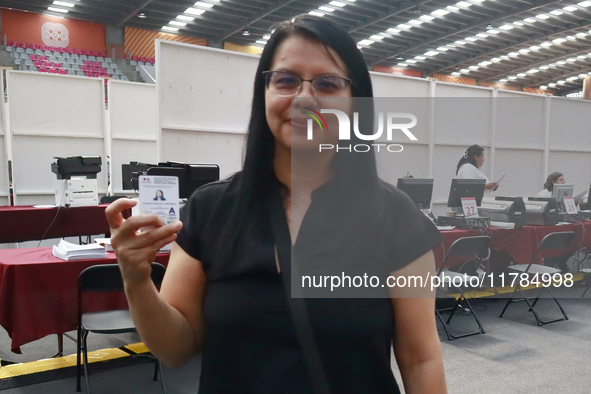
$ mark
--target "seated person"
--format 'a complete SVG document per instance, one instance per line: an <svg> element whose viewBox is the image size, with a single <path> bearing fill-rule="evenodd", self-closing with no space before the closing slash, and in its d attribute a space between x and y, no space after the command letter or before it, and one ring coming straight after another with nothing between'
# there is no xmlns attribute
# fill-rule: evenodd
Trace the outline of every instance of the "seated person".
<svg viewBox="0 0 591 394"><path fill-rule="evenodd" d="M565 179L563 174L559 172L552 172L548 177L544 185L544 189L537 194L538 197L551 197L553 192L554 184L565 184Z"/></svg>

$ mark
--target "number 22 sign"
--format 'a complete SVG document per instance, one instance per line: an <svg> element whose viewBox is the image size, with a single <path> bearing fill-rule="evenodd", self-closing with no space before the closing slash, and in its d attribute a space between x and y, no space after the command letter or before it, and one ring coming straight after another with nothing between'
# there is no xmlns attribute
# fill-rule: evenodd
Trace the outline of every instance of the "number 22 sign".
<svg viewBox="0 0 591 394"><path fill-rule="evenodd" d="M462 197L461 200L463 212L465 216L466 217L477 216L478 214L476 199L473 197Z"/></svg>

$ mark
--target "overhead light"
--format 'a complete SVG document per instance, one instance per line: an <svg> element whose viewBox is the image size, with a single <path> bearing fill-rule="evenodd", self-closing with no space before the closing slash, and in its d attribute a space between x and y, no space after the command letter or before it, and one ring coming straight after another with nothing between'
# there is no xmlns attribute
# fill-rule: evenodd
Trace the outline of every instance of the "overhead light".
<svg viewBox="0 0 591 394"><path fill-rule="evenodd" d="M143 13L140 13L138 16L138 18L144 19L148 17ZM178 15L177 18L179 18Z"/></svg>
<svg viewBox="0 0 591 394"><path fill-rule="evenodd" d="M206 12L205 11L204 9L189 8L185 10L186 15L187 14L196 15L201 15Z"/></svg>
<svg viewBox="0 0 591 394"><path fill-rule="evenodd" d="M206 3L201 1L197 1L194 5L200 7L209 9L213 7L214 5L210 3Z"/></svg>
<svg viewBox="0 0 591 394"><path fill-rule="evenodd" d="M505 55L501 55L500 58L504 60L510 60L509 56Z"/></svg>
<svg viewBox="0 0 591 394"><path fill-rule="evenodd" d="M267 34L263 36L264 41L265 40L269 40L271 36L270 34Z"/></svg>
<svg viewBox="0 0 591 394"><path fill-rule="evenodd" d="M519 53L517 52L511 52L507 55L510 57L518 57L519 55Z"/></svg>
<svg viewBox="0 0 591 394"><path fill-rule="evenodd" d="M187 23L185 22L181 22L173 20L169 22L170 25L179 26L183 27L187 25Z"/></svg>
<svg viewBox="0 0 591 394"><path fill-rule="evenodd" d="M564 61L560 60L562 61L557 61L556 64L561 65L565 65L566 63L566 61Z"/></svg>
<svg viewBox="0 0 591 394"><path fill-rule="evenodd" d="M518 26L524 26L524 23L520 21L516 21L512 23L515 25Z"/></svg>
<svg viewBox="0 0 591 394"><path fill-rule="evenodd" d="M499 27L499 29L504 30L510 30L514 28L514 26L506 24L507 25L503 25Z"/></svg>
<svg viewBox="0 0 591 394"><path fill-rule="evenodd" d="M449 5L451 6L447 6L446 9L450 11L459 11L459 8Z"/></svg>
<svg viewBox="0 0 591 394"><path fill-rule="evenodd" d="M543 66L538 67L542 70L546 70L550 68L550 67L545 65Z"/></svg>
<svg viewBox="0 0 591 394"><path fill-rule="evenodd" d="M492 58L491 61L495 63L497 63L501 61L501 58L495 57L496 58Z"/></svg>
<svg viewBox="0 0 591 394"><path fill-rule="evenodd" d="M532 46L528 49L535 51L537 51L541 49L541 47L537 46L533 45L535 46Z"/></svg>
<svg viewBox="0 0 591 394"><path fill-rule="evenodd" d="M558 82L557 80L557 84L562 85L563 85L567 82L563 80L559 80Z"/></svg>
<svg viewBox="0 0 591 394"><path fill-rule="evenodd" d="M577 10L577 8L573 6L569 5L570 6L563 7L563 10L570 12L578 11Z"/></svg>
<svg viewBox="0 0 591 394"><path fill-rule="evenodd" d="M469 7L473 4L463 1L461 1L455 4L455 5L459 7Z"/></svg>
<svg viewBox="0 0 591 394"><path fill-rule="evenodd" d="M408 25L409 24L413 25L418 26L424 23L423 22L423 21L415 19L408 21Z"/></svg>
<svg viewBox="0 0 591 394"><path fill-rule="evenodd" d="M537 20L533 18L527 18L522 21L529 23L533 23L537 22Z"/></svg>
<svg viewBox="0 0 591 394"><path fill-rule="evenodd" d="M530 52L530 50L528 49L520 49L518 52L522 54L526 54Z"/></svg>
<svg viewBox="0 0 591 394"><path fill-rule="evenodd" d="M475 36L477 37L484 38L488 37L488 34L482 33L480 33Z"/></svg>
<svg viewBox="0 0 591 394"><path fill-rule="evenodd" d="M549 42L544 42L539 45L543 47L548 47L553 46L553 43Z"/></svg>
<svg viewBox="0 0 591 394"><path fill-rule="evenodd" d="M515 80L518 78L514 76L509 76L508 79L511 80Z"/></svg>
<svg viewBox="0 0 591 394"><path fill-rule="evenodd" d="M557 65L554 63L550 63L552 64L548 64L548 67L553 68L557 68Z"/></svg>
<svg viewBox="0 0 591 394"><path fill-rule="evenodd" d="M420 60L426 60L427 58L423 56L415 56L415 59Z"/></svg>
<svg viewBox="0 0 591 394"><path fill-rule="evenodd" d="M376 41L368 40L370 39L365 39L360 41L359 40L358 44L363 46L367 46L372 44Z"/></svg>
<svg viewBox="0 0 591 394"><path fill-rule="evenodd" d="M441 52L445 52L449 50L449 48L445 47L438 47L437 50Z"/></svg>
<svg viewBox="0 0 591 394"><path fill-rule="evenodd" d="M581 79L585 79L586 78L588 74L579 74L579 78Z"/></svg>
<svg viewBox="0 0 591 394"><path fill-rule="evenodd" d="M558 15L563 15L564 13L562 11L558 10L555 10L548 12L553 15L560 16Z"/></svg>
<svg viewBox="0 0 591 394"><path fill-rule="evenodd" d="M459 45L465 45L466 43L465 41L457 40L459 41L455 41L454 44Z"/></svg>
<svg viewBox="0 0 591 394"><path fill-rule="evenodd" d="M384 37L379 35L373 35L369 38L375 41L380 41L380 40L384 39Z"/></svg>
<svg viewBox="0 0 591 394"><path fill-rule="evenodd" d="M479 69L481 67L475 66L470 66L468 67L470 70L474 70L475 71Z"/></svg>
<svg viewBox="0 0 591 394"><path fill-rule="evenodd" d="M581 38L583 38L589 35L587 33L579 32L581 33L578 33L574 36Z"/></svg>
<svg viewBox="0 0 591 394"><path fill-rule="evenodd" d="M501 33L497 30L495 29L491 29L486 31L488 32L486 33L493 34L495 35Z"/></svg>
<svg viewBox="0 0 591 394"><path fill-rule="evenodd" d="M465 40L468 41L473 42L478 41L478 39L474 37L466 37Z"/></svg>
<svg viewBox="0 0 591 394"><path fill-rule="evenodd" d="M250 32L248 30L244 30L242 34L244 36L250 36Z"/></svg>
<svg viewBox="0 0 591 394"><path fill-rule="evenodd" d="M460 72L463 73L468 73L471 71L468 69L461 69Z"/></svg>
<svg viewBox="0 0 591 394"><path fill-rule="evenodd" d="M307 13L310 15L311 15L319 17L322 17L326 14L319 12L315 11L311 11Z"/></svg>
<svg viewBox="0 0 591 394"><path fill-rule="evenodd" d="M576 37L571 35L570 35L566 37L567 40L576 41Z"/></svg>
<svg viewBox="0 0 591 394"><path fill-rule="evenodd" d="M539 70L534 68L535 69L531 69L527 71L526 72L526 73L531 74L539 72Z"/></svg>
<svg viewBox="0 0 591 394"><path fill-rule="evenodd" d="M483 61L477 64L480 66L487 66L493 63L489 61Z"/></svg>
<svg viewBox="0 0 591 394"><path fill-rule="evenodd" d="M548 86L551 87L555 87L556 85L556 83L549 83Z"/></svg>
<svg viewBox="0 0 591 394"><path fill-rule="evenodd" d="M449 11L442 9L438 9L440 10L436 10L430 13L433 15L440 16L444 16L450 13Z"/></svg>
<svg viewBox="0 0 591 394"><path fill-rule="evenodd" d="M319 10L327 12L333 12L335 9L331 7L323 6L318 7Z"/></svg>
<svg viewBox="0 0 591 394"><path fill-rule="evenodd" d="M412 59L408 59L407 58L406 63L414 64L418 62L417 61Z"/></svg>
<svg viewBox="0 0 591 394"><path fill-rule="evenodd" d="M545 90L547 89L547 86L546 85L542 85L541 87L540 85L540 89Z"/></svg>
<svg viewBox="0 0 591 394"><path fill-rule="evenodd" d="M398 30L399 29L402 29L407 30L412 28L412 26L405 24L401 24L397 25Z"/></svg>
<svg viewBox="0 0 591 394"><path fill-rule="evenodd" d="M254 42L258 44L264 45L268 42L264 40L258 40Z"/></svg>
<svg viewBox="0 0 591 394"><path fill-rule="evenodd" d="M440 53L436 51L429 51L427 52L423 55L428 56L435 56Z"/></svg>
<svg viewBox="0 0 591 394"><path fill-rule="evenodd" d="M68 13L68 10L60 8L53 7L49 6L51 7L46 8L50 11L62 13Z"/></svg>
<svg viewBox="0 0 591 394"><path fill-rule="evenodd" d="M577 5L583 7L587 7L591 6L591 1L582 1L584 2L577 3Z"/></svg>
<svg viewBox="0 0 591 394"><path fill-rule="evenodd" d="M191 17L183 15L178 15L176 18L180 20L189 21L194 21L195 18L193 17Z"/></svg>
<svg viewBox="0 0 591 394"><path fill-rule="evenodd" d="M338 7L342 7L346 6L346 3L344 3L337 1L332 1L328 4L330 5Z"/></svg>
<svg viewBox="0 0 591 394"><path fill-rule="evenodd" d="M577 61L579 59L575 58L568 58L566 61L570 63L573 63Z"/></svg>
<svg viewBox="0 0 591 394"><path fill-rule="evenodd" d="M447 44L446 47L453 48L454 48L457 46L453 44Z"/></svg>
<svg viewBox="0 0 591 394"><path fill-rule="evenodd" d="M540 15L536 15L535 18L544 20L549 18L550 17L546 14L538 14Z"/></svg>
<svg viewBox="0 0 591 394"><path fill-rule="evenodd" d="M556 44L560 44L566 42L567 40L563 38L558 38L551 41Z"/></svg>
<svg viewBox="0 0 591 394"><path fill-rule="evenodd" d="M452 72L451 75L454 76L458 77L462 75L461 74L460 72Z"/></svg>
<svg viewBox="0 0 591 394"><path fill-rule="evenodd" d="M179 29L179 28L167 26L162 26L162 28L160 29L173 32L177 32Z"/></svg>
<svg viewBox="0 0 591 394"><path fill-rule="evenodd" d="M569 81L574 81L578 79L580 79L576 76L572 77L570 77L565 80Z"/></svg>
<svg viewBox="0 0 591 394"><path fill-rule="evenodd" d="M524 77L528 75L525 73L519 73L518 72L517 77Z"/></svg>
<svg viewBox="0 0 591 394"><path fill-rule="evenodd" d="M53 4L56 5L61 6L70 7L70 8L75 6L75 4L62 1L54 1Z"/></svg>
<svg viewBox="0 0 591 394"><path fill-rule="evenodd" d="M429 15L422 15L422 16L418 18L425 21L431 21L435 19L435 18Z"/></svg>
<svg viewBox="0 0 591 394"><path fill-rule="evenodd" d="M508 79L500 79L499 82L506 83L504 82L508 82Z"/></svg>
<svg viewBox="0 0 591 394"><path fill-rule="evenodd" d="M398 66L405 67L406 67L409 65L405 63L398 63Z"/></svg>
<svg viewBox="0 0 591 394"><path fill-rule="evenodd" d="M401 30L393 28L389 28L388 30L387 28L387 32L394 34L400 33L401 31Z"/></svg>

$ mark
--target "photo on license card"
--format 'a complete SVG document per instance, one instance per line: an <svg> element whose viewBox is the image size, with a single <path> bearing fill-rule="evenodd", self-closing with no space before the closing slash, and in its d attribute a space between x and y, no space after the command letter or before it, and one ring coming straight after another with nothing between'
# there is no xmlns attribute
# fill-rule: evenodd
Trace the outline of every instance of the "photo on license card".
<svg viewBox="0 0 591 394"><path fill-rule="evenodd" d="M164 224L169 224L179 219L179 189L178 178L173 176L151 176L143 175L139 177L139 190L140 214L154 214L158 216Z"/></svg>

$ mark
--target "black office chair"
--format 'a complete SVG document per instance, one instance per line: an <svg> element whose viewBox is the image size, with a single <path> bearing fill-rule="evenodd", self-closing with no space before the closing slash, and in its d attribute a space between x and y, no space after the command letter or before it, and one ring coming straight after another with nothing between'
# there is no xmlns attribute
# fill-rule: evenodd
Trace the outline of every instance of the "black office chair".
<svg viewBox="0 0 591 394"><path fill-rule="evenodd" d="M474 276L459 272L470 262L475 262L479 266L490 257L490 236L475 236L460 238L453 243L446 254L443 262L437 273L438 277L442 278L442 272L447 277L451 279L451 286L460 292L460 299L455 299L452 307L436 308L436 315L443 327L449 340L485 333L483 328L464 292L463 285L456 286L452 283L454 278L461 278L461 280L456 279L456 283L460 282L464 284L469 283ZM478 330L458 335L452 335L449 331L447 327L458 308L464 308L464 304L474 318L478 326ZM450 257L466 257L470 259L460 264L450 265ZM445 324L442 318L440 312L451 310L451 314ZM456 271L443 270L446 268L453 268L458 270ZM439 290L440 295L443 291Z"/></svg>
<svg viewBox="0 0 591 394"><path fill-rule="evenodd" d="M90 332L105 334L114 334L135 332L135 326L131 317L129 310L115 310L100 312L83 312L83 296L85 292L100 292L107 293L124 292L124 287L118 264L105 264L88 267L81 272L78 279L78 318L77 341L77 385L76 391L81 391L81 352L85 358L83 363L87 394L91 393L88 374L87 337ZM164 277L165 267L158 263L152 263L152 271L151 276L155 286L160 286ZM158 373L160 374L161 392L166 394L165 385L161 364L158 359L155 359L155 368L153 380L157 380Z"/></svg>
<svg viewBox="0 0 591 394"><path fill-rule="evenodd" d="M523 293L521 286L521 280L516 280L517 286L512 294L519 292L521 297L515 300L513 296L509 298L503 310L500 315L502 318L510 303L525 301L536 319L539 326L550 323L564 320L568 320L568 317L549 286L548 287L542 286L538 296L534 298L527 298ZM542 250L551 251L562 251L566 252L571 245L574 239L575 233L571 231L566 232L557 232L548 234L542 240L531 260L529 264L522 264L514 265L507 267L512 271L518 273L525 273L531 276L536 275L540 276L544 274L554 275L562 272L560 269L534 263L538 255ZM540 319L534 308L540 297L545 290L549 291L552 297L558 306L563 316L564 317L545 321ZM533 303L529 302L533 299Z"/></svg>

